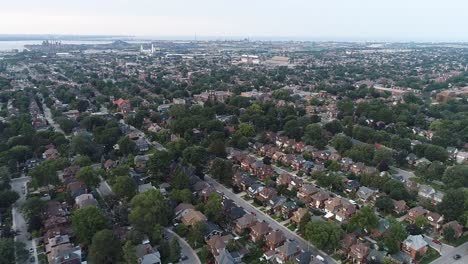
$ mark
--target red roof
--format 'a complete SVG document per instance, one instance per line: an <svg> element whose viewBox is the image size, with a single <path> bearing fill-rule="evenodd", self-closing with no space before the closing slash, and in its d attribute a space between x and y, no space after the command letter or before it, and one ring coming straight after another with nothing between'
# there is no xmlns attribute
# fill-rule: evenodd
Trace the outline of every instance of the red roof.
<svg viewBox="0 0 468 264"><path fill-rule="evenodd" d="M129 100L128 99L124 99L120 98L120 99L114 101L113 103L120 106L121 104L125 102L128 103L129 103Z"/></svg>

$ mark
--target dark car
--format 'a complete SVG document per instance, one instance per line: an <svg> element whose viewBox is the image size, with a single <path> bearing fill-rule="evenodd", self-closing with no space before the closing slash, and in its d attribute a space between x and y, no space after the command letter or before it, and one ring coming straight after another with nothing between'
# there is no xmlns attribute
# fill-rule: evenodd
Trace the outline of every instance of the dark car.
<svg viewBox="0 0 468 264"><path fill-rule="evenodd" d="M453 256L453 259L457 260L461 258L462 257L458 254L457 254Z"/></svg>

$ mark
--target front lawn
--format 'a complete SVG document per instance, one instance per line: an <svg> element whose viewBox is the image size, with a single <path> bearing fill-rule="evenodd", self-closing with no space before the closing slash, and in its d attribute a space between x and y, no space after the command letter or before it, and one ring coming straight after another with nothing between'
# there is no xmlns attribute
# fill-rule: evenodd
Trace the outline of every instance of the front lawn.
<svg viewBox="0 0 468 264"><path fill-rule="evenodd" d="M432 262L434 260L440 257L440 255L437 251L432 248L428 248L428 249L425 255L421 258L419 263L422 264L428 264Z"/></svg>
<svg viewBox="0 0 468 264"><path fill-rule="evenodd" d="M461 236L460 238L454 241L447 241L444 239L441 240L442 242L450 245L456 247L461 246L459 245L466 243L464 242L468 242L468 234Z"/></svg>

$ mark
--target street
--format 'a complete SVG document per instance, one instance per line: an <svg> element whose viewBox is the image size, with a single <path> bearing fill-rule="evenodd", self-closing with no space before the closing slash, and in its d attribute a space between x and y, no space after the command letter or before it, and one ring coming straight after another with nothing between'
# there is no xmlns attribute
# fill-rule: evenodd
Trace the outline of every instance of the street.
<svg viewBox="0 0 468 264"><path fill-rule="evenodd" d="M468 263L468 242L467 242L452 250L453 251L448 252L432 262L430 263L433 264L443 264L460 263L460 264L464 263ZM452 257L457 254L461 256L461 258L457 260L456 260Z"/></svg>
<svg viewBox="0 0 468 264"><path fill-rule="evenodd" d="M26 184L30 179L30 177L24 177L24 175L20 178L16 178L11 180L11 184L12 190L16 191L20 196L18 200L14 205L12 209L12 222L13 220L12 226L13 230L17 230L17 233L15 237L15 241L24 243L27 251L31 248L34 248L35 263L38 263L37 253L36 248L32 246L32 241L28 239L30 234L27 231L27 225L26 221L21 213L19 209L26 199L26 193L23 194L23 185L26 190ZM28 259L25 263L29 263Z"/></svg>
<svg viewBox="0 0 468 264"><path fill-rule="evenodd" d="M184 264L201 264L201 262L198 257L196 253L184 239L180 237L170 229L165 227L164 231L165 237L166 235L169 241L174 237L178 239L180 247L181 247L181 254L188 257L188 259L184 261L179 262L179 263Z"/></svg>
<svg viewBox="0 0 468 264"><path fill-rule="evenodd" d="M288 239L295 240L303 250L307 249L315 255L320 255L329 263L337 263L336 261L325 253L318 249L310 243L294 232L290 230L286 227L282 225L268 215L263 212L240 197L235 194L230 190L225 187L214 180L207 175L205 175L205 180L214 186L216 190L221 192L228 198L234 201L237 205L242 207L248 212L255 213L259 221L264 221L268 223L270 227L276 230L281 230Z"/></svg>

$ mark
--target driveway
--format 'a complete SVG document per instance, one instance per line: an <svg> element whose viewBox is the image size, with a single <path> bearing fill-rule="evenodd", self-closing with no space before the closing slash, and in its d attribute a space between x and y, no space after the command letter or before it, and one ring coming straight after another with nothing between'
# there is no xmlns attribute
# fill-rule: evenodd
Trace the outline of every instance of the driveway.
<svg viewBox="0 0 468 264"><path fill-rule="evenodd" d="M221 192L228 198L232 200L239 206L243 207L247 212L254 213L259 221L264 221L268 223L270 227L276 230L281 230L285 234L286 238L297 241L302 249L306 249L315 255L320 255L329 263L337 263L336 261L325 253L318 249L313 245L294 232L290 230L286 227L282 225L272 218L267 214L263 212L228 189L211 178L207 175L205 175L205 180L214 186L216 190Z"/></svg>
<svg viewBox="0 0 468 264"><path fill-rule="evenodd" d="M442 244L437 244L432 241L434 240L433 238L426 235L424 235L424 239L428 244L431 247L437 251L443 256L448 254L454 250L454 247L450 245L441 243Z"/></svg>
<svg viewBox="0 0 468 264"><path fill-rule="evenodd" d="M433 264L447 264L456 263L456 264L460 263L460 264L464 263L468 263L468 242L467 242L448 252L432 262L430 263ZM463 258L457 260L453 259L453 256L457 254L459 255Z"/></svg>
<svg viewBox="0 0 468 264"><path fill-rule="evenodd" d="M168 238L170 241L174 236L179 242L180 247L181 245L181 254L186 256L189 258L186 260L178 263L185 264L201 264L201 262L197 254L196 253L184 239L179 236L169 228L164 228L164 233Z"/></svg>
<svg viewBox="0 0 468 264"><path fill-rule="evenodd" d="M25 202L26 198L26 194L23 194L23 186L25 187L24 190L26 190L26 185L29 181L31 177L26 177L23 175L22 177L13 179L11 180L11 184L12 190L16 191L20 196L18 200L12 208L12 226L13 230L17 230L17 234L14 238L15 241L24 243L27 251L31 248L34 248L34 252L33 254L35 258L35 263L38 263L37 252L35 246L33 247L33 242L27 238L31 235L27 232L27 224L20 210L21 205ZM25 263L29 263L28 259Z"/></svg>

